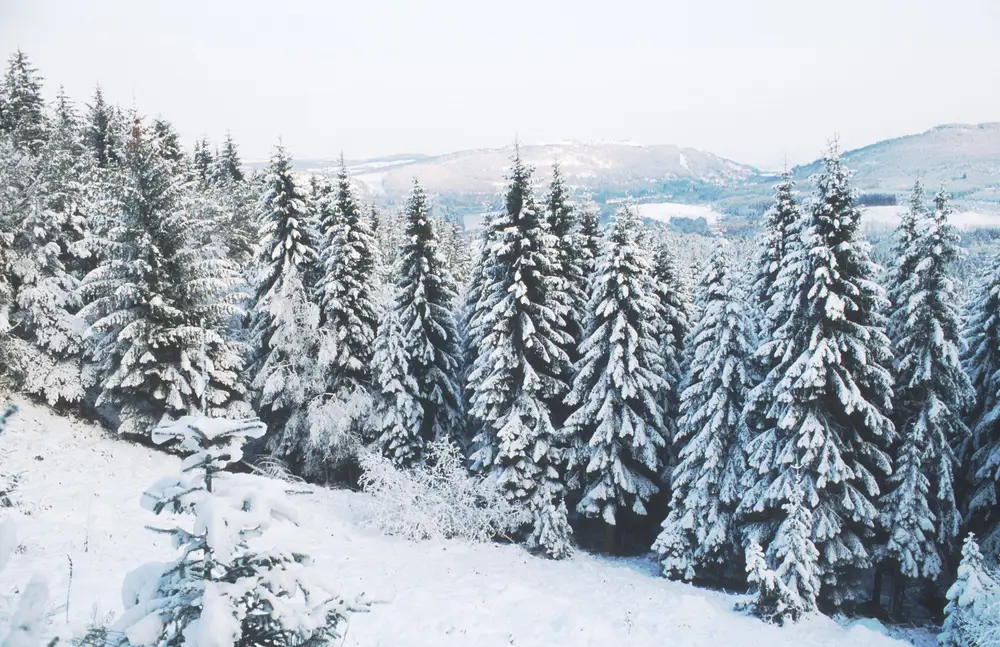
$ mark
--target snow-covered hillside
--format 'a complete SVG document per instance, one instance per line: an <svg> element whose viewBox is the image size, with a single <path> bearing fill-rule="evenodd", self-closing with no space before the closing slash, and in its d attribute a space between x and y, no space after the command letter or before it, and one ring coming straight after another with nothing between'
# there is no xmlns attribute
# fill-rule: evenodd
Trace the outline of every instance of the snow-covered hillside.
<svg viewBox="0 0 1000 647"><path fill-rule="evenodd" d="M300 529L285 524L268 535L311 554L345 597L364 596L376 602L368 613L353 615L344 645L361 647L425 646L625 646L732 647L766 645L770 647L901 647L907 643L889 638L860 624L844 628L821 615L794 626L779 628L731 611L737 597L662 580L651 561L605 559L581 553L568 560L555 562L533 557L515 545L472 545L458 541L413 543L379 534L364 523L371 501L366 494L300 487L308 492L295 498L305 521ZM144 562L173 555L167 539L143 527L163 522L138 506L140 492L158 477L176 470L178 459L107 437L104 431L86 423L70 420L15 397L22 410L0 440L0 471L21 475L15 495L22 551L4 574L3 593L23 584L32 572L41 572L49 578L55 626L76 631L121 611L120 586L126 571Z"/></svg>

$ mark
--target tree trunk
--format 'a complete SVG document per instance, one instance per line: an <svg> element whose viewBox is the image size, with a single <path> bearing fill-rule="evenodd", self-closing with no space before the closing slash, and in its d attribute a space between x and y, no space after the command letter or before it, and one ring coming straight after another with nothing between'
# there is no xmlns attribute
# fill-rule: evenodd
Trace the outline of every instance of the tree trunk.
<svg viewBox="0 0 1000 647"><path fill-rule="evenodd" d="M902 619L902 608L903 600L906 584L906 577L897 569L894 579L893 592L890 609L890 617L896 620Z"/></svg>
<svg viewBox="0 0 1000 647"><path fill-rule="evenodd" d="M881 606L881 594L883 585L884 569L883 564L879 563L875 568L874 579L872 594L870 601L873 606Z"/></svg>
<svg viewBox="0 0 1000 647"><path fill-rule="evenodd" d="M609 554L617 554L617 526L605 523L604 524L605 531L604 536L605 551Z"/></svg>

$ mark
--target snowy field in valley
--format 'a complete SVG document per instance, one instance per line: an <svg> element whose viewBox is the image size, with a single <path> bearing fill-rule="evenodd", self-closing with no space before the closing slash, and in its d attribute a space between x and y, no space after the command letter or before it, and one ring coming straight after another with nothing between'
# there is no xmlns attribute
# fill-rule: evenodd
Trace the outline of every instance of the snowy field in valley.
<svg viewBox="0 0 1000 647"><path fill-rule="evenodd" d="M908 208L904 205L896 205L892 206L882 206L862 207L863 224L866 231L872 231L893 230L899 223L902 215ZM969 211L954 211L948 218L949 222L959 229L1000 228L1000 215Z"/></svg>
<svg viewBox="0 0 1000 647"><path fill-rule="evenodd" d="M710 205L696 205L679 203L664 202L660 203L637 204L637 211L642 217L662 222L668 222L675 217L680 217L693 219L704 218L710 226L714 227L726 215L714 210Z"/></svg>
<svg viewBox="0 0 1000 647"><path fill-rule="evenodd" d="M823 616L813 616L796 625L780 628L731 611L737 597L658 578L655 565L643 559L615 560L579 553L570 560L554 562L534 557L515 545L474 545L458 541L412 542L382 535L365 524L371 500L366 494L305 487L308 492L294 497L304 522L300 528L280 523L266 536L311 554L325 574L348 600L362 594L375 603L367 613L352 615L344 644L359 647L532 646L743 647L902 647L907 644L869 628L873 620L846 628ZM144 528L169 521L139 508L140 493L158 477L178 470L179 459L110 438L98 427L59 416L14 396L22 409L0 440L0 464L4 473L20 474L15 496L19 538L23 548L2 576L4 594L23 585L34 571L47 576L57 631L80 631L95 620L106 621L121 611L121 582L127 571L149 560L166 560L175 556L167 539ZM916 633L918 646L935 644L929 633ZM69 586L70 560L74 574Z"/></svg>

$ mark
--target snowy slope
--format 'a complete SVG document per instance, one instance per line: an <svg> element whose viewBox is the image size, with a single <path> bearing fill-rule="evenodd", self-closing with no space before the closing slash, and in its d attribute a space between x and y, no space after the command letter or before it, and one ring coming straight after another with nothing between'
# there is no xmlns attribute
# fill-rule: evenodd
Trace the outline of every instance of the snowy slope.
<svg viewBox="0 0 1000 647"><path fill-rule="evenodd" d="M583 554L559 563L535 558L513 545L471 545L456 541L413 543L381 535L363 523L371 499L358 493L313 489L296 499L306 521L299 530L286 524L272 535L310 553L347 598L361 594L380 603L352 619L344 645L361 647L538 646L734 647L764 645L768 647L901 647L906 644L860 625L846 629L819 615L793 627L777 628L730 611L737 597L662 580L652 564L641 560L610 560ZM163 522L138 507L139 493L158 476L176 470L178 459L105 437L104 432L88 424L71 421L15 398L23 410L0 440L0 470L21 473L19 520L20 540L24 548L0 582L4 592L25 582L33 570L48 575L56 612L54 623L79 629L92 620L120 611L120 584L127 570L145 561L173 556L166 541L143 527ZM74 565L68 612L66 606L69 559Z"/></svg>

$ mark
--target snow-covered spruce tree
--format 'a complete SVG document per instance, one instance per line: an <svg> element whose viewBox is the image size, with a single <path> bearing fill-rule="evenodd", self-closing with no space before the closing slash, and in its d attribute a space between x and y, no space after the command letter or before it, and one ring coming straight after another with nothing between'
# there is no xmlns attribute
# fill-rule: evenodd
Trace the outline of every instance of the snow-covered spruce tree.
<svg viewBox="0 0 1000 647"><path fill-rule="evenodd" d="M912 190L907 211L903 213L893 236L894 240L891 252L893 262L887 277L886 292L892 308L887 319L887 331L894 345L904 333L898 329L904 326L908 318L906 309L901 307L908 302L912 291L910 284L913 274L920 260L917 248L917 240L920 228L926 224L928 209L923 185L917 180Z"/></svg>
<svg viewBox="0 0 1000 647"><path fill-rule="evenodd" d="M640 243L642 226L632 205L626 205L616 214L598 263L587 308L586 337L580 348L583 355L573 387L565 402L575 409L566 422L566 432L587 439L583 496L577 508L584 515L601 518L608 527L609 541L613 541L614 527L628 520L629 516L644 515L650 498L658 492L657 479L666 442L660 401L664 384L662 359L658 352L656 336L657 298L648 288L650 260Z"/></svg>
<svg viewBox="0 0 1000 647"><path fill-rule="evenodd" d="M968 347L963 363L974 388L976 400L969 417L972 434L971 442L958 446L959 463L968 466L965 486L969 489L965 505L966 523L969 529L981 534L983 552L991 559L1000 559L1000 456L1000 317L996 316L1000 308L1000 254L989 263L968 306L964 336Z"/></svg>
<svg viewBox="0 0 1000 647"><path fill-rule="evenodd" d="M161 117L153 121L151 130L157 152L161 159L166 163L173 173L180 174L186 172L186 155L180 143L180 137L173 125L167 120Z"/></svg>
<svg viewBox="0 0 1000 647"><path fill-rule="evenodd" d="M762 339L770 338L776 326L769 324L767 317L774 300L778 275L789 253L797 246L800 236L802 214L794 195L794 182L790 171L785 171L775 189L774 201L764 216L764 231L758 253L755 279L752 288L753 302L757 309L761 325L760 331ZM768 371L770 366L764 366Z"/></svg>
<svg viewBox="0 0 1000 647"><path fill-rule="evenodd" d="M396 265L397 281L390 315L380 325L375 364L379 372L378 386L385 397L378 408L375 423L383 451L399 465L408 466L420 462L424 443L452 438L459 428L462 418L462 401L459 381L461 362L457 328L453 312L457 296L457 290L448 268L438 250L438 241L425 192L416 180L406 206L406 241ZM416 422L416 429L408 428Z"/></svg>
<svg viewBox="0 0 1000 647"><path fill-rule="evenodd" d="M690 329L690 305L685 297L684 289L672 243L665 238L660 238L656 243L651 279L652 290L657 300L657 325L656 336L666 385L660 391L664 430L664 439L668 442L663 478L665 484L669 479L669 472L678 459L674 454L680 392L684 371L683 365L684 349Z"/></svg>
<svg viewBox="0 0 1000 647"><path fill-rule="evenodd" d="M208 140L203 138L195 142L192 158L191 172L194 180L202 189L210 184L213 174L215 165L213 155Z"/></svg>
<svg viewBox="0 0 1000 647"><path fill-rule="evenodd" d="M811 512L802 489L800 479L796 477L784 508L785 516L766 555L755 541L751 541L747 550L747 564L748 582L756 592L756 599L747 607L753 614L769 622L780 624L797 621L803 614L815 611L820 584L819 553L811 538L814 526Z"/></svg>
<svg viewBox="0 0 1000 647"><path fill-rule="evenodd" d="M242 183L245 178L237 146L231 134L227 132L221 149L215 158L211 172L211 179L214 184L235 184Z"/></svg>
<svg viewBox="0 0 1000 647"><path fill-rule="evenodd" d="M10 315L11 335L4 345L4 360L22 390L45 397L50 404L80 401L94 380L82 363L84 326L76 314L80 304L76 291L80 278L71 271L81 267L76 251L83 238L85 227L84 208L87 198L83 180L89 172L89 157L84 154L76 117L65 95L60 93L49 135L36 156L23 159L29 175L19 183L7 184L7 190L20 193L23 208L10 228L13 237L9 270L15 303Z"/></svg>
<svg viewBox="0 0 1000 647"><path fill-rule="evenodd" d="M459 318L462 356L462 367L465 401L471 403L471 397L478 389L481 375L473 372L475 361L479 354L482 340L486 333L482 323L487 312L487 291L488 266L492 259L491 248L498 232L494 224L499 219L488 213L481 231L473 240L473 265L462 296L461 314ZM493 463L495 444L491 428L480 424L474 416L467 414L465 422L465 434L460 443L470 460L471 471L478 474L488 471Z"/></svg>
<svg viewBox="0 0 1000 647"><path fill-rule="evenodd" d="M583 337L588 277L585 273L586 250L580 247L578 214L575 208L570 205L568 193L559 165L555 163L552 169L552 178L546 200L546 207L549 229L553 237L555 270L560 286L554 293L558 298L564 323L561 328L567 341L566 352L573 364L578 360L577 346ZM572 371L568 370L563 379L572 381Z"/></svg>
<svg viewBox="0 0 1000 647"><path fill-rule="evenodd" d="M822 599L833 607L859 596L858 577L872 562L871 541L880 521L879 495L885 492L891 464L887 450L897 434L887 414L891 406L891 377L885 367L892 357L879 308L885 301L882 289L874 282L875 270L867 244L859 238L860 217L849 184L849 175L834 146L824 157L824 169L816 179L818 193L809 210L800 248L789 251L777 277L773 320L783 322L757 353L781 359L765 380L768 419L774 425L755 436L748 445L748 475L741 507L749 521L745 527L747 538L769 546L786 513L782 512L797 473L813 516L812 538L821 555Z"/></svg>
<svg viewBox="0 0 1000 647"><path fill-rule="evenodd" d="M374 295L374 246L367 218L357 201L348 174L346 164L342 158L333 200L333 218L321 255L322 275L317 286L317 294L321 309L321 323L334 334L337 354L327 377L327 391L335 397L344 397L360 388L368 388L371 382L371 368L372 348L376 333L378 317Z"/></svg>
<svg viewBox="0 0 1000 647"><path fill-rule="evenodd" d="M947 592L948 603L945 609L945 620L938 638L941 647L979 647L996 644L1000 637L1000 582L991 577L974 536L970 534L966 538L963 545L961 562L958 568L957 578Z"/></svg>
<svg viewBox="0 0 1000 647"><path fill-rule="evenodd" d="M580 213L578 240L577 244L581 255L581 271L584 277L589 278L595 271L597 259L600 254L602 236L600 222L600 209L589 195L584 197L579 207ZM589 300L589 286L586 295Z"/></svg>
<svg viewBox="0 0 1000 647"><path fill-rule="evenodd" d="M97 167L103 169L114 166L120 163L122 155L122 136L120 125L120 117L115 107L106 103L101 88L97 86L92 104L88 106L88 113L85 120L84 139L94 158Z"/></svg>
<svg viewBox="0 0 1000 647"><path fill-rule="evenodd" d="M756 275L752 287L752 305L756 311L755 324L758 345L752 358L755 386L748 392L743 414L744 424L756 444L764 451L751 462L751 468L743 475L742 484L744 489L752 487L764 473L772 469L773 457L766 453L775 447L778 428L771 417L776 385L783 375L775 371L782 358L784 344L774 344L777 331L784 323L787 313L782 291L787 285L779 287L778 281L781 270L793 259L798 259L802 243L802 230L805 224L802 212L794 194L794 183L790 172L785 171L775 189L773 201L765 216L765 227L757 257ZM755 508L757 501L743 500L737 511L737 518L742 534L765 544L775 527L772 508Z"/></svg>
<svg viewBox="0 0 1000 647"><path fill-rule="evenodd" d="M296 515L277 483L253 475L225 473L226 467L240 461L245 441L262 436L266 427L255 420L231 420L185 417L154 429L154 442L179 442L182 451L189 454L181 464L181 473L161 479L142 494L142 506L155 514L172 513L194 522L154 530L171 536L182 554L171 562L149 562L128 573L123 586L124 613L112 627L122 644L134 647L178 647L185 644L203 647L321 647L339 639L349 608L342 598L330 590L307 556L275 548L257 551L248 546L250 539L264 534L275 520L296 522Z"/></svg>
<svg viewBox="0 0 1000 647"><path fill-rule="evenodd" d="M696 577L719 580L731 574L731 567L742 552L734 516L741 495L740 482L746 467L745 445L748 439L741 415L747 392L752 385L749 361L755 346L752 321L748 315L744 295L726 249L720 246L714 254L701 280L699 299L702 313L691 334L687 376L680 400L676 455L680 461L671 473L672 497L669 513L653 549L659 555L665 576L690 580Z"/></svg>
<svg viewBox="0 0 1000 647"><path fill-rule="evenodd" d="M518 150L513 157L503 210L492 217L488 249L484 251L483 286L475 317L476 355L469 379L471 385L470 412L480 427L475 443L477 453L473 459L497 477L509 500L526 506L531 516L527 545L557 559L568 554L571 533L563 500L562 473L566 442L553 424L548 403L564 395L568 386L560 380L568 362L559 328L562 324L549 292L556 286L552 243L543 209L536 204L531 185L531 169L523 163Z"/></svg>
<svg viewBox="0 0 1000 647"><path fill-rule="evenodd" d="M237 272L216 246L203 244L202 223L190 216L190 206L180 179L172 175L140 120L136 117L121 169L109 195L94 208L101 225L93 241L104 250L104 259L85 278L79 290L86 303L80 313L88 322L92 353L100 374L101 393L96 403L119 406L119 434L147 436L162 417L173 418L204 410L210 416L241 415L248 413L241 376L243 365L238 348L227 334L232 319L241 315L242 282Z"/></svg>
<svg viewBox="0 0 1000 647"><path fill-rule="evenodd" d="M890 318L896 364L896 386L893 401L893 418L901 440L893 449L894 469L882 507L889 535L885 552L905 578L939 579L959 530L960 518L954 488L957 463L953 448L966 441L969 432L962 419L975 395L959 358L961 344L960 321L954 285L949 275L952 263L959 257L958 235L948 221L948 196L942 191L935 197L933 213L917 210L922 194L918 187L914 192L910 224L906 218L900 226L900 255L893 282L897 298ZM901 600L902 586L896 586L896 600Z"/></svg>
<svg viewBox="0 0 1000 647"><path fill-rule="evenodd" d="M10 136L16 149L34 154L38 153L46 140L48 127L44 100L41 93L41 80L37 72L23 52L17 50L10 58L5 78L4 97L4 108L0 117L0 131Z"/></svg>
<svg viewBox="0 0 1000 647"><path fill-rule="evenodd" d="M262 184L261 205L254 274L251 282L255 292L255 304L252 315L253 356L250 366L252 375L257 374L269 351L269 340L273 331L267 301L282 288L282 280L294 272L300 282L316 259L315 234L311 228L305 200L293 181L291 157L280 143L274 150Z"/></svg>
<svg viewBox="0 0 1000 647"><path fill-rule="evenodd" d="M472 239L456 216L439 217L436 228L440 233L442 255L451 272L457 284L462 285L467 284L473 268L474 258L471 248Z"/></svg>
<svg viewBox="0 0 1000 647"><path fill-rule="evenodd" d="M267 444L271 452L289 462L294 471L300 471L310 434L307 421L308 405L322 389L321 377L317 377L319 359L319 309L310 304L309 290L304 281L316 259L315 238L305 200L292 177L290 156L280 144L275 149L262 183L261 209L253 284L255 291L250 333L252 386L260 416L274 431Z"/></svg>

